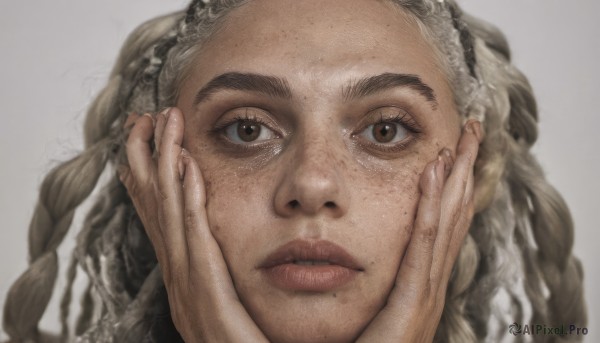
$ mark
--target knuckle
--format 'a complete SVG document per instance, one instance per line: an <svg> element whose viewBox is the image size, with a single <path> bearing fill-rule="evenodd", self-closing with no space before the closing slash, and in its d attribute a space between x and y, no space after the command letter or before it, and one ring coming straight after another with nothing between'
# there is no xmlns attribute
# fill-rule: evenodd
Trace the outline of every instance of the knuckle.
<svg viewBox="0 0 600 343"><path fill-rule="evenodd" d="M127 188L131 197L137 199L144 199L143 192L143 187L140 186L138 182L137 182L132 178L131 177L129 182L128 180L129 186Z"/></svg>
<svg viewBox="0 0 600 343"><path fill-rule="evenodd" d="M197 213L195 210L186 208L184 212L184 222L186 226L186 229L189 230L194 227L196 223Z"/></svg>
<svg viewBox="0 0 600 343"><path fill-rule="evenodd" d="M431 224L426 224L420 229L418 233L419 237L418 238L424 242L429 244L434 242L437 235L437 228L435 225Z"/></svg>
<svg viewBox="0 0 600 343"><path fill-rule="evenodd" d="M128 189L131 187L132 183L133 179L132 181L131 172L128 170L126 170L119 173L119 179L124 186Z"/></svg>
<svg viewBox="0 0 600 343"><path fill-rule="evenodd" d="M163 190L159 188L158 191L159 196L162 201L164 201L168 200L169 197L168 197L167 193L163 191Z"/></svg>

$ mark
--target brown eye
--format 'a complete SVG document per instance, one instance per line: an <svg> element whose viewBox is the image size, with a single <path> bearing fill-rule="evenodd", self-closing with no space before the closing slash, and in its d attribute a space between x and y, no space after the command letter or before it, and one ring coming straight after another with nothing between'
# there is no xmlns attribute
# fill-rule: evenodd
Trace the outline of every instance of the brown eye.
<svg viewBox="0 0 600 343"><path fill-rule="evenodd" d="M382 121L368 126L362 131L361 136L370 141L377 144L386 145L397 143L404 141L408 138L410 134L408 130L401 124L390 121Z"/></svg>
<svg viewBox="0 0 600 343"><path fill-rule="evenodd" d="M395 137L397 133L397 124L382 122L383 123L374 124L372 129L372 133L373 137L377 142L382 143L388 143L392 141Z"/></svg>
<svg viewBox="0 0 600 343"><path fill-rule="evenodd" d="M255 120L250 120L244 119L242 120L238 120L227 126L224 131L226 137L234 143L239 144L243 144L264 141L276 138L278 137L273 131L263 124Z"/></svg>
<svg viewBox="0 0 600 343"><path fill-rule="evenodd" d="M240 121L237 126L237 133L240 139L245 142L251 142L255 140L260 136L261 130L261 126L254 122L250 121Z"/></svg>

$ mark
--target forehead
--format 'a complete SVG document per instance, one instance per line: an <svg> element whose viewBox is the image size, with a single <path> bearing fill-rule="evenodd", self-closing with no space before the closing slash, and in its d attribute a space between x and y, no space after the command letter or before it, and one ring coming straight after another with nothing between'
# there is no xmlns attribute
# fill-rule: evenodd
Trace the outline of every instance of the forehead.
<svg viewBox="0 0 600 343"><path fill-rule="evenodd" d="M215 76L226 72L237 71L284 76L293 82L295 78L314 83L343 78L359 78L368 75L390 72L419 75L425 82L433 85L446 83L436 61L434 51L422 34L418 25L412 17L397 5L385 0L250 0L227 15L219 29L202 48L194 67L196 74L206 82Z"/></svg>

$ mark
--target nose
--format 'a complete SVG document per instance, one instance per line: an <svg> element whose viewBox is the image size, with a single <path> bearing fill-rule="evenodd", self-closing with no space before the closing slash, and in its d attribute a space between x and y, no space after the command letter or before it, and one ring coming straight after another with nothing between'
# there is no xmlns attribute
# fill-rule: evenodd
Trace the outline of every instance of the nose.
<svg viewBox="0 0 600 343"><path fill-rule="evenodd" d="M309 216L324 215L336 218L343 216L347 211L350 200L348 191L345 184L345 165L341 156L335 153L334 145L322 139L305 139L302 143L298 144L291 155L292 157L285 166L285 172L277 188L274 201L275 212L284 217L290 217L303 214Z"/></svg>

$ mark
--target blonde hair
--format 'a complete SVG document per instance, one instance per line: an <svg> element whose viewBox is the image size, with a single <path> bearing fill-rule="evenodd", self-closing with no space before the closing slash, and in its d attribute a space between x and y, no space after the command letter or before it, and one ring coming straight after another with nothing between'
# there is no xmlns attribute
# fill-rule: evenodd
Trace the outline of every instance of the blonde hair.
<svg viewBox="0 0 600 343"><path fill-rule="evenodd" d="M569 324L586 326L586 313L582 287L583 274L580 262L572 255L573 225L569 211L560 194L547 182L539 165L530 150L537 137L537 107L531 88L525 76L511 64L509 47L504 37L495 27L462 13L453 1L423 0L389 0L409 13L435 48L454 92L456 105L464 120L475 118L482 122L485 134L476 165L476 214L455 266L448 288L446 303L435 341L462 343L498 339L505 335L511 321L552 325ZM126 41L106 86L89 108L84 126L85 148L81 154L55 168L45 177L29 230L29 267L10 288L4 310L4 329L14 342L47 341L50 337L38 331L38 323L52 295L58 272L57 249L70 227L75 211L91 193L106 168L114 175L103 187L97 200L85 219L67 272L68 282L61 304L62 335L57 340L66 341L71 334L67 324L73 282L78 268L84 270L90 282L82 297L82 309L74 333L83 342L148 342L181 340L170 319L168 304L154 252L126 191L116 177L115 166L127 162L123 145L128 132L122 129L127 112L154 112L175 102L179 85L196 53L217 29L226 13L248 0L215 0L208 3L194 0L187 10L151 20L137 28ZM508 315L498 307L502 296L509 299ZM560 338L537 335L533 340L542 342Z"/></svg>

